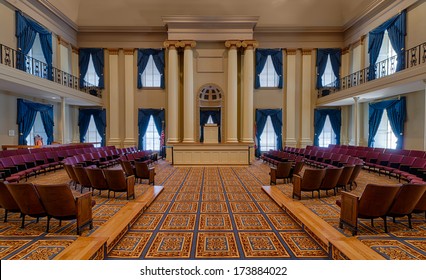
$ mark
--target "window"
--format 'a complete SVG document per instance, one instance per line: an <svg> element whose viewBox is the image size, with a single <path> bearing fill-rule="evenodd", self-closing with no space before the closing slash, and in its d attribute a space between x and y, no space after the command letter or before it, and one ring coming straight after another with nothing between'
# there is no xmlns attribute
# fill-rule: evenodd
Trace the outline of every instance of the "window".
<svg viewBox="0 0 426 280"><path fill-rule="evenodd" d="M391 128L386 109L384 110L382 118L376 135L374 141L374 147L391 149L395 149L397 144L397 139L393 132L392 128Z"/></svg>
<svg viewBox="0 0 426 280"><path fill-rule="evenodd" d="M260 151L262 152L272 150L276 150L277 144L277 136L274 130L270 116L268 116L266 122L265 127L260 137Z"/></svg>
<svg viewBox="0 0 426 280"><path fill-rule="evenodd" d="M336 135L333 129L332 128L329 116L327 116L325 122L324 127L320 135L319 136L319 146L322 147L328 147L330 143L331 144L336 144Z"/></svg>
<svg viewBox="0 0 426 280"><path fill-rule="evenodd" d="M385 30L382 44L378 58L376 63L379 63L376 74L376 78L384 77L385 76L395 73L396 70L397 58L395 50L394 50L390 41L389 36L387 30L386 32Z"/></svg>
<svg viewBox="0 0 426 280"><path fill-rule="evenodd" d="M141 75L142 83L145 87L161 87L161 75L156 66L154 62L152 54L151 56L150 54L149 59L147 65L145 69Z"/></svg>
<svg viewBox="0 0 426 280"><path fill-rule="evenodd" d="M212 116L210 115L207 121L207 124L214 124L213 119L212 121Z"/></svg>
<svg viewBox="0 0 426 280"><path fill-rule="evenodd" d="M39 34L37 33L32 47L28 53L28 55L26 58L26 72L38 77L47 78L46 60L45 59L42 49Z"/></svg>
<svg viewBox="0 0 426 280"><path fill-rule="evenodd" d="M93 116L91 116L88 129L85 137L85 141L89 143L98 143L93 145L95 146L93 147L100 147L101 145L101 140L102 142L101 136L98 132Z"/></svg>
<svg viewBox="0 0 426 280"><path fill-rule="evenodd" d="M96 72L94 67L92 55L90 55L90 56L87 73L86 74L84 78L84 81L90 85L93 86L99 86L99 77Z"/></svg>
<svg viewBox="0 0 426 280"><path fill-rule="evenodd" d="M160 149L160 134L157 129L154 122L153 116L151 115L149 120L147 129L146 133L144 137L144 145L143 149L146 150L159 151Z"/></svg>
<svg viewBox="0 0 426 280"><path fill-rule="evenodd" d="M279 83L279 76L276 72L270 55L268 55L265 66L259 76L260 80L260 87L278 87Z"/></svg>
<svg viewBox="0 0 426 280"><path fill-rule="evenodd" d="M322 77L322 85L325 87L335 87L334 82L335 84L336 78L336 77L332 68L331 59L330 60L330 55L328 55L326 67L324 73Z"/></svg>
<svg viewBox="0 0 426 280"><path fill-rule="evenodd" d="M44 145L45 144L46 144L47 139L47 135L45 131L44 126L42 122L41 116L39 112L37 112L35 120L32 128L29 134L26 139L27 143L27 145L36 145L36 141L35 138L41 137L40 139Z"/></svg>

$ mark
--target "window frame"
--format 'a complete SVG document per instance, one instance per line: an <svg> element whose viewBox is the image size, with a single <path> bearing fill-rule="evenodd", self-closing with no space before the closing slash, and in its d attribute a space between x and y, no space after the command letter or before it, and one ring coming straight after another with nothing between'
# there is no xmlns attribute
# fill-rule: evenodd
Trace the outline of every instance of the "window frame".
<svg viewBox="0 0 426 280"><path fill-rule="evenodd" d="M259 75L259 89L278 89L279 87L279 82L280 76L275 70L274 65L273 67L272 56L270 55L268 55L264 67ZM269 70L272 70L274 76L273 78L276 85L274 86L270 86L267 81L267 85L266 86L262 85L262 80L263 82L262 76L266 75L266 80L269 81L270 76L269 78L268 74L264 74L265 71L268 71L269 74Z"/></svg>
<svg viewBox="0 0 426 280"><path fill-rule="evenodd" d="M139 75L143 85L144 86L140 89L162 89L161 86L162 75L157 68L157 67L155 64L153 57L153 55L149 55L148 61L146 66L143 72L137 74ZM153 85L153 86L147 84L146 74L147 70L149 68L154 71L152 72L157 72L151 75L153 76L154 78L156 74L158 77L158 87L157 85Z"/></svg>
<svg viewBox="0 0 426 280"><path fill-rule="evenodd" d="M260 152L266 152L270 150L276 150L277 144L277 134L276 134L273 126L272 121L270 116L268 116L265 123L265 126L260 136L259 147ZM269 138L267 136L265 140L265 133L269 135L273 134L272 140L273 138L273 144L272 146ZM265 146L265 141L268 142ZM262 148L265 147L266 145L266 148Z"/></svg>

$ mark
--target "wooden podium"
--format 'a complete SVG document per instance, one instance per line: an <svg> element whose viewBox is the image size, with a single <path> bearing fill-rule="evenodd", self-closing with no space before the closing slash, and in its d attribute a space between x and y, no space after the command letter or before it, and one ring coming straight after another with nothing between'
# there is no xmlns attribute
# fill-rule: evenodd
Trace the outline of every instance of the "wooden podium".
<svg viewBox="0 0 426 280"><path fill-rule="evenodd" d="M204 127L204 143L210 143L217 144L218 142L218 128L217 124L206 124Z"/></svg>

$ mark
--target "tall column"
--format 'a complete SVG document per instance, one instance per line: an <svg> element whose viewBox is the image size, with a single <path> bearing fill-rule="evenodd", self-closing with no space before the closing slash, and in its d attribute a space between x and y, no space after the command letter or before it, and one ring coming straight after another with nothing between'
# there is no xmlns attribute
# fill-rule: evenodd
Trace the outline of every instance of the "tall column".
<svg viewBox="0 0 426 280"><path fill-rule="evenodd" d="M354 119L353 131L354 139L354 145L357 146L359 145L359 97L353 97L354 101L353 119Z"/></svg>
<svg viewBox="0 0 426 280"><path fill-rule="evenodd" d="M313 61L312 56L312 50L302 50L302 70L301 97L300 101L301 103L300 122L301 132L300 147L304 148L308 145L312 145L313 142L311 137L312 137L313 120L312 117L312 99L313 89L312 78L314 74L313 72L314 66L312 65Z"/></svg>
<svg viewBox="0 0 426 280"><path fill-rule="evenodd" d="M283 146L296 147L296 84L296 50L286 50L287 64L285 73L287 76L287 81L285 89L285 95L284 102L285 114L285 137L283 142Z"/></svg>
<svg viewBox="0 0 426 280"><path fill-rule="evenodd" d="M238 65L237 48L241 47L241 41L225 41L225 46L229 48L228 53L228 79L227 83L228 85L226 99L226 137L227 135L226 143L238 143L238 126L237 128L238 112Z"/></svg>
<svg viewBox="0 0 426 280"><path fill-rule="evenodd" d="M60 114L61 112L60 130L60 140L61 144L65 144L66 142L65 143L66 136L65 138L66 131L65 131L67 126L66 125L66 111L65 113L66 107L65 98L63 97L61 97L61 101L60 106L61 104L61 109Z"/></svg>
<svg viewBox="0 0 426 280"><path fill-rule="evenodd" d="M184 105L183 103L184 113L184 126L184 130L183 143L195 143L195 131L194 96L194 67L193 52L192 48L196 46L196 41L180 41L181 44L184 48L184 80L183 84L184 86L183 91Z"/></svg>
<svg viewBox="0 0 426 280"><path fill-rule="evenodd" d="M243 86L243 101L242 108L243 114L242 125L243 129L242 134L242 139L241 139L243 143L254 143L254 111L253 104L254 82L254 48L258 45L256 41L243 41L241 46L245 48L244 55L244 63Z"/></svg>
<svg viewBox="0 0 426 280"><path fill-rule="evenodd" d="M109 111L109 134L108 145L112 145L116 146L121 147L121 144L119 132L119 80L118 49L109 49Z"/></svg>
<svg viewBox="0 0 426 280"><path fill-rule="evenodd" d="M178 41L167 41L163 43L165 47L168 48L167 87L168 104L167 105L167 121L166 125L167 129L167 143L169 144L178 143L179 141L178 133L179 123L179 71L178 56L177 47Z"/></svg>
<svg viewBox="0 0 426 280"><path fill-rule="evenodd" d="M125 76L124 74L125 82L124 84L125 88L124 96L125 94L125 132L124 147L129 147L136 146L137 142L135 138L135 117L136 115L134 103L134 96L135 92L134 89L135 85L134 76L134 49L124 49L125 61Z"/></svg>
<svg viewBox="0 0 426 280"><path fill-rule="evenodd" d="M79 77L79 69L78 62L79 64L78 48L73 46L70 47L72 47L72 51L71 68L72 72L71 72L73 76L78 77Z"/></svg>

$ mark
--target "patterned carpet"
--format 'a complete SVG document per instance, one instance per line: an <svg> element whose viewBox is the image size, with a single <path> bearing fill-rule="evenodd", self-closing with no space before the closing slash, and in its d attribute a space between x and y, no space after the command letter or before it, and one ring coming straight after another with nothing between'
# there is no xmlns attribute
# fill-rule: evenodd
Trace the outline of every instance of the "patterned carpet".
<svg viewBox="0 0 426 280"><path fill-rule="evenodd" d="M156 185L162 185L166 188L108 255L107 259L327 259L328 255L305 231L288 216L261 190L260 186L269 184L269 167L259 161L248 167L174 167L161 160L156 166ZM28 218L25 229L19 228L21 220L18 214L10 214L8 223L0 222L0 256L1 260L12 259L52 259L77 238L74 221L63 221L60 227L57 220L52 220L50 233L45 234L46 218L42 218L38 224L35 219ZM358 237L361 241L388 259L426 259L426 224L423 215L415 215L413 221L413 229L408 228L406 219L398 219L396 223L388 222L389 234L383 233L383 223L377 220L373 229L368 221L361 220L360 231ZM96 192L93 198L97 201L94 210L94 229L84 230L82 236L89 236L127 203L125 194L117 194L116 198L107 198L106 191L100 195ZM331 195L325 198L325 191L322 199L310 198L310 193L303 196L301 202L319 216L338 229L338 221L340 210L335 203L337 197ZM358 180L358 187L354 192L361 193L367 182L395 183L395 180L363 171ZM56 171L30 180L37 183L65 182L69 179L64 171ZM292 184L278 184L279 188L287 195L291 197ZM136 187L136 196L141 195L149 186L139 183ZM351 236L349 230L339 230L345 235ZM5 211L0 210L1 218Z"/></svg>

